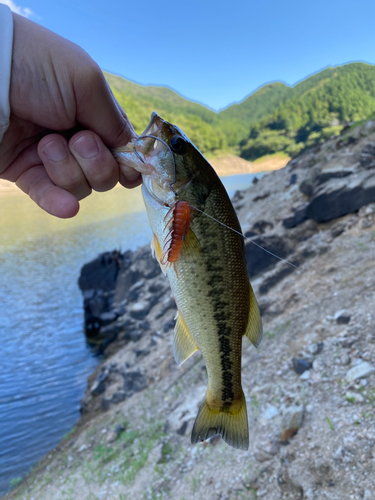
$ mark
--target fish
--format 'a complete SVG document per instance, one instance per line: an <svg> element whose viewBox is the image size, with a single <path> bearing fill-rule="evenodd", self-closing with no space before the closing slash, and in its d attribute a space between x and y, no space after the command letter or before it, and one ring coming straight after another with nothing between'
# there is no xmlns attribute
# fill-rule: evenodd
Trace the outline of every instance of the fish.
<svg viewBox="0 0 375 500"><path fill-rule="evenodd" d="M205 399L201 404L192 429L191 440L193 444L206 440L215 435L220 435L227 444L238 449L247 450L249 446L249 429L246 402L241 383L241 362L242 338L246 336L255 347L259 346L262 336L262 322L258 305L247 272L244 241L239 221L226 190L211 165L180 128L164 120L154 112L143 134L124 147L116 149L112 152L119 163L134 168L142 173L142 192L149 220L153 233L151 248L169 282L177 307L177 312L173 340L173 352L177 364L181 365L199 349L202 354L206 365L208 381Z"/></svg>

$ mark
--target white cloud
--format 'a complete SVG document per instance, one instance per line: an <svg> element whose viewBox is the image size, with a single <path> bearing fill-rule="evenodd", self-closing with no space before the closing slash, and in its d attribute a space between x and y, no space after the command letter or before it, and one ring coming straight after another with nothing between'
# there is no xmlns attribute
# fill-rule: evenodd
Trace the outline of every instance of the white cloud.
<svg viewBox="0 0 375 500"><path fill-rule="evenodd" d="M0 0L0 3L7 5L12 11L23 16L28 18L29 17L34 15L34 13L30 8L26 7L19 6L12 0Z"/></svg>

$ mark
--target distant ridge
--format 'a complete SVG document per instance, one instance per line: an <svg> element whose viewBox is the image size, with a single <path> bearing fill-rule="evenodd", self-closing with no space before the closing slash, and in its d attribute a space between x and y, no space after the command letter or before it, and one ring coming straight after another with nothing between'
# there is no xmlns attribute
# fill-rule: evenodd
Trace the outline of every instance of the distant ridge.
<svg viewBox="0 0 375 500"><path fill-rule="evenodd" d="M120 104L124 108L138 133L142 132L149 121L152 110L156 111L164 118L180 126L203 153L226 151L238 154L250 161L262 156L279 152L294 155L306 147L324 140L334 134L338 134L346 123L364 119L375 112L375 66L364 63L352 63L341 66L328 67L291 87L279 81L265 85L237 104L233 104L218 113L198 103L190 101L171 89L155 86L143 86L107 72L105 76Z"/></svg>

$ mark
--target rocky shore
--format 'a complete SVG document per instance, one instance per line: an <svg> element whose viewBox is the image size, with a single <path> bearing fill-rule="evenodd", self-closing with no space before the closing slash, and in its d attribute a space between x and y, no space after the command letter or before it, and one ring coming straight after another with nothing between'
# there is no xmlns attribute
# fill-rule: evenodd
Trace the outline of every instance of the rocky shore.
<svg viewBox="0 0 375 500"><path fill-rule="evenodd" d="M174 361L171 344L176 308L168 285L148 247L122 253L114 251L103 254L82 268L79 284L83 294L87 338L104 353L104 362L89 379L87 392L81 403L82 419L73 433L62 442L8 498L37 499L199 499L229 500L243 498L331 500L369 500L375 498L375 173L375 122L367 121L290 161L286 167L262 178L247 190L237 192L233 200L245 234L248 271L263 315L264 339L257 350L245 340L243 344L243 385L248 407L251 446L247 452L231 449L217 437L197 446L190 445L191 428L206 387L206 371L199 352L179 368ZM280 261L253 243L286 260Z"/></svg>

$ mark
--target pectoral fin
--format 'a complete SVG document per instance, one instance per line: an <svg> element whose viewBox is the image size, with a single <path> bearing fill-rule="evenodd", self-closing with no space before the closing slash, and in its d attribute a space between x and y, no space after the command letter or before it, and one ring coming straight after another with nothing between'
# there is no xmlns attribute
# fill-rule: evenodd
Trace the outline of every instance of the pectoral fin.
<svg viewBox="0 0 375 500"><path fill-rule="evenodd" d="M193 257L197 255L197 253L201 253L201 246L195 234L191 228L190 227L185 237L184 242L181 250L180 257Z"/></svg>
<svg viewBox="0 0 375 500"><path fill-rule="evenodd" d="M192 338L182 317L179 311L176 316L177 321L175 326L173 342L173 347L174 355L176 362L179 366L185 362L191 355L199 349L199 348Z"/></svg>
<svg viewBox="0 0 375 500"><path fill-rule="evenodd" d="M259 308L255 296L250 283L250 304L248 324L246 330L245 335L255 347L258 347L261 341L263 332L262 323Z"/></svg>

